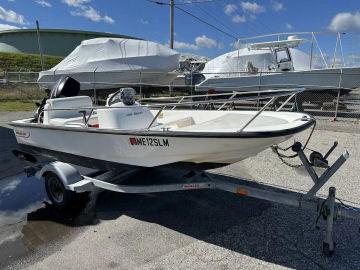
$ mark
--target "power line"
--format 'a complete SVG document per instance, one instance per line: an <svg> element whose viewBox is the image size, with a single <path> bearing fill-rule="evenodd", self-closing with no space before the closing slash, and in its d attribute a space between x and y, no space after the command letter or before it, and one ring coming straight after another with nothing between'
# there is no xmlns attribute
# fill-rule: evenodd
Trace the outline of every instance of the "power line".
<svg viewBox="0 0 360 270"><path fill-rule="evenodd" d="M209 3L217 1L223 1L221 0L211 0L195 1L190 1L192 0L189 1L175 4L178 5L183 5L196 4Z"/></svg>
<svg viewBox="0 0 360 270"><path fill-rule="evenodd" d="M177 6L179 4L175 4L174 7L179 10L196 19L209 26L226 35L236 40L238 40L238 37L235 36L227 32L226 32L218 27L211 24L202 19L195 15L187 11L182 8ZM145 0L148 2L160 5L169 5L169 4L164 2L153 0ZM207 1L210 2L210 0L206 0ZM205 0L203 1L200 2L202 2L206 1ZM195 2L199 2L200 1L197 1ZM192 2L190 3L195 3L193 2Z"/></svg>
<svg viewBox="0 0 360 270"><path fill-rule="evenodd" d="M255 27L257 27L254 25L258 25L260 29L261 26L265 28L267 30L265 31L273 32L273 31L269 26L264 23L257 17L255 17L252 22ZM244 10L244 12L251 20L253 15L254 17L255 15L248 12ZM261 32L266 33L266 32L261 31Z"/></svg>
<svg viewBox="0 0 360 270"><path fill-rule="evenodd" d="M240 36L239 34L231 29L214 16L209 13L198 5L200 3L209 3L213 2L218 5L218 1L222 1L220 0L203 0L193 1L189 0L191 1L180 3L176 3L174 7L180 10L197 19L211 27L214 28L219 31L230 37L235 38L232 34L227 33L219 28L209 23L185 10L175 6L182 5L195 4L196 6L209 16L213 18L214 19L228 30L238 36ZM254 22L249 21L247 20L248 25L259 34L265 33L261 30L259 33L260 27L256 27L256 24L263 27L269 31L272 32L271 28L267 25L259 20L258 23L255 18ZM148 2L160 5L169 5L169 3L161 2L163 1L149 0L145 0ZM252 13L246 12L247 11L243 12L251 18Z"/></svg>
<svg viewBox="0 0 360 270"><path fill-rule="evenodd" d="M171 5L169 3L165 3L160 1L150 0L144 0L150 3L161 5Z"/></svg>
<svg viewBox="0 0 360 270"><path fill-rule="evenodd" d="M196 4L209 3L217 1L223 1L221 0L208 0L196 1L192 1L190 0L190 1L178 3L175 3L175 5L183 5ZM162 1L150 0L144 0L148 2L157 4L162 5L168 5L170 4Z"/></svg>
<svg viewBox="0 0 360 270"><path fill-rule="evenodd" d="M243 24L245 24L249 27L245 27L244 30L251 35L253 35L253 33L257 34L261 34L263 32L259 32L247 19L246 22ZM220 6L219 2L215 2L213 3L221 9L224 7ZM253 30L248 29L250 28Z"/></svg>
<svg viewBox="0 0 360 270"><path fill-rule="evenodd" d="M232 29L227 25L222 22L215 14L211 14L213 13L209 10L205 10L207 9L203 8L199 5L195 4L195 6L201 10L203 12L214 19L215 20L220 24L225 27L225 28L233 33L238 36L240 36L239 34Z"/></svg>
<svg viewBox="0 0 360 270"><path fill-rule="evenodd" d="M175 6L175 8L183 12L196 19L209 26L226 35L236 40L238 40L238 37L235 36L224 31L216 26L213 25L200 18L193 14L177 6Z"/></svg>

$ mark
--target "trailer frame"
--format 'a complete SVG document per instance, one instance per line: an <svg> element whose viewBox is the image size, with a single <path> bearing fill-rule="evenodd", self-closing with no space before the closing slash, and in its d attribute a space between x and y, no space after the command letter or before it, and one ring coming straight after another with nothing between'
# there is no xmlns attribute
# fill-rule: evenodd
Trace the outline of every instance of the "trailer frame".
<svg viewBox="0 0 360 270"><path fill-rule="evenodd" d="M325 237L323 243L323 251L326 256L331 256L334 252L335 248L334 237L334 221L339 217L351 218L360 220L360 209L335 202L336 198L336 187L330 187L326 199L315 195L331 178L338 169L345 163L350 154L345 150L331 166L327 166L326 170L319 176L313 168L314 164L310 162L305 154L301 143L297 142L292 146L292 150L296 152L313 182L313 186L305 193L301 193L288 190L284 188L280 188L239 177L228 176L220 174L210 173L205 171L191 172L183 176L183 181L176 183L167 184L159 183L153 183L144 185L118 184L115 181L129 176L139 169L120 173L109 171L92 176L81 175L72 165L65 163L56 161L49 164L26 167L25 170L28 176L35 176L42 179L48 173L55 174L68 192L79 193L89 192L100 189L123 193L131 193L135 194L168 192L173 191L206 190L220 190L240 195L296 207L303 209L311 210L316 213L326 221ZM338 143L334 143L334 145L325 155L326 159ZM328 161L324 159L319 161L323 165L324 161ZM48 193L49 197L52 195Z"/></svg>

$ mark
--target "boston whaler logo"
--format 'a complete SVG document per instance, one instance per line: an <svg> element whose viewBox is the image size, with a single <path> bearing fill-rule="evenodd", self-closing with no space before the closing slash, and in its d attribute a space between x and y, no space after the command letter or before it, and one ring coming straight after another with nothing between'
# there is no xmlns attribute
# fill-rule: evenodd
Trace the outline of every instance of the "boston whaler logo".
<svg viewBox="0 0 360 270"><path fill-rule="evenodd" d="M30 137L30 133L26 131L22 130L15 130L15 134L17 137L28 138Z"/></svg>
<svg viewBox="0 0 360 270"><path fill-rule="evenodd" d="M154 147L169 147L169 143L168 139L151 138L145 137L130 137L129 140L131 145L151 146Z"/></svg>

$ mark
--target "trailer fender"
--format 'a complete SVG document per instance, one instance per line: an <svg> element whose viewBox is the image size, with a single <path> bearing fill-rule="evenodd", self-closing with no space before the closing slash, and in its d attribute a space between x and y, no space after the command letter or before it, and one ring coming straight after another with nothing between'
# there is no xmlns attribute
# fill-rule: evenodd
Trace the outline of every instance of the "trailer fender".
<svg viewBox="0 0 360 270"><path fill-rule="evenodd" d="M61 180L67 190L70 190L69 185L73 184L83 179L78 170L70 164L57 161L56 161L45 165L41 170L36 173L36 176L39 178L44 179L45 175L50 172L56 174Z"/></svg>

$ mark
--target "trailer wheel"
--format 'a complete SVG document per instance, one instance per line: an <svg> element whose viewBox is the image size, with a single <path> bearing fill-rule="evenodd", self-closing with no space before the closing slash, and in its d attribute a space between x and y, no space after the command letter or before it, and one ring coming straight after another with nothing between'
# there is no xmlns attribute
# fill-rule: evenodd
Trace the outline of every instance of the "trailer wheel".
<svg viewBox="0 0 360 270"><path fill-rule="evenodd" d="M76 197L76 193L72 191L66 189L63 183L59 177L54 173L48 172L50 173L46 173L45 178L45 188L48 196L54 206L59 209L66 209L72 206L74 202Z"/></svg>

